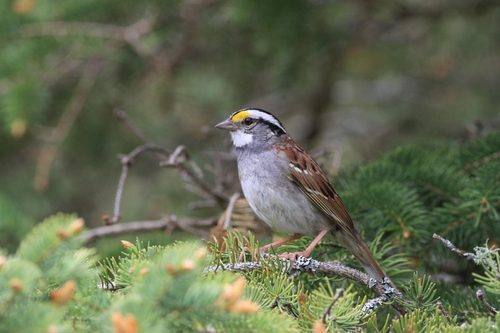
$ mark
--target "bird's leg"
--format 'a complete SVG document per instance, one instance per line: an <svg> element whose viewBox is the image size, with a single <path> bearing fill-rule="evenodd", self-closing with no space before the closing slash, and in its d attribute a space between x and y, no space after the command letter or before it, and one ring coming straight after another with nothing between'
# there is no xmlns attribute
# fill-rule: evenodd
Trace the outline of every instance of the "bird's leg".
<svg viewBox="0 0 500 333"><path fill-rule="evenodd" d="M277 256L281 258L295 260L298 256L309 257L311 253L315 247L321 240L330 230L331 229L324 229L317 235L311 243L304 251L298 252L288 253L284 253Z"/></svg>
<svg viewBox="0 0 500 333"><path fill-rule="evenodd" d="M284 238L267 245L263 246L258 249L258 251L263 252L267 252L272 248L276 248L291 241L298 239L299 239L304 236L299 234L294 234L294 235ZM243 258L245 251L250 249L248 247L244 247L240 255L239 260L241 262ZM254 254L255 258L257 254L257 249Z"/></svg>

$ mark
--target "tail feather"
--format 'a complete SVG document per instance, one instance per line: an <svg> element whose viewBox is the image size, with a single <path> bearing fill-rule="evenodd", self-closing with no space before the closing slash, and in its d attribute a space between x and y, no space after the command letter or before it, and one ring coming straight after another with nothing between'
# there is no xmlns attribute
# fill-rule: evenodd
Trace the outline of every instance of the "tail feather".
<svg viewBox="0 0 500 333"><path fill-rule="evenodd" d="M340 237L336 237L337 241L349 250L353 254L363 267L367 273L378 281L382 281L387 276L376 260L368 247L364 241L358 233L354 239L350 236L344 235Z"/></svg>

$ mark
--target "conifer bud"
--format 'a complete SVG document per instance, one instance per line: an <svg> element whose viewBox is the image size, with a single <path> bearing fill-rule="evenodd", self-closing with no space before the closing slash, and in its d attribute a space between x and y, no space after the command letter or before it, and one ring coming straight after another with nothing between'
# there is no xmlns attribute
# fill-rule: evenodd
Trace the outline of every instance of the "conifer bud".
<svg viewBox="0 0 500 333"><path fill-rule="evenodd" d="M84 219L83 218L79 218L75 220L70 224L70 231L72 235L75 235L80 233L83 229L85 225Z"/></svg>
<svg viewBox="0 0 500 333"><path fill-rule="evenodd" d="M193 255L196 260L200 260L206 257L208 251L207 247L201 247L195 251Z"/></svg>
<svg viewBox="0 0 500 333"><path fill-rule="evenodd" d="M36 4L36 0L17 0L13 3L12 8L15 13L21 14L25 14L29 12L34 8ZM13 124L11 129L12 135L16 137L16 138L21 137L24 133L26 129L26 125L24 121L20 120L16 120ZM22 126L22 130L20 129L16 129L14 128L21 127ZM18 124L20 121L22 125Z"/></svg>
<svg viewBox="0 0 500 333"><path fill-rule="evenodd" d="M115 310L111 315L111 320L115 333L138 333L138 325L137 320L131 313L125 316L121 313Z"/></svg>
<svg viewBox="0 0 500 333"><path fill-rule="evenodd" d="M316 333L327 333L327 330L324 323L321 321L316 321L314 324L313 328L313 332Z"/></svg>
<svg viewBox="0 0 500 333"><path fill-rule="evenodd" d="M23 283L20 279L16 278L12 278L9 283L11 288L17 293L21 292L23 288Z"/></svg>
<svg viewBox="0 0 500 333"><path fill-rule="evenodd" d="M171 263L170 263L166 265L166 268L167 272L173 276L177 275L178 271Z"/></svg>
<svg viewBox="0 0 500 333"><path fill-rule="evenodd" d="M181 269L184 271L189 271L193 270L196 266L196 264L194 260L190 259L184 259L181 263Z"/></svg>
<svg viewBox="0 0 500 333"><path fill-rule="evenodd" d="M51 325L47 328L46 333L57 333L59 331L57 327L58 326L52 325Z"/></svg>
<svg viewBox="0 0 500 333"><path fill-rule="evenodd" d="M62 229L59 229L57 232L57 236L62 240L63 240L67 239L69 235L67 231Z"/></svg>
<svg viewBox="0 0 500 333"><path fill-rule="evenodd" d="M126 240L121 240L122 246L126 249L128 249L134 246L134 244Z"/></svg>
<svg viewBox="0 0 500 333"><path fill-rule="evenodd" d="M63 305L69 302L72 298L76 289L76 282L72 280L69 280L60 288L53 291L50 295L51 300L54 304L59 305Z"/></svg>
<svg viewBox="0 0 500 333"><path fill-rule="evenodd" d="M233 284L224 286L224 290L222 295L220 296L219 301L224 303L227 302L231 304L232 303L236 302L241 296L244 290L245 285L246 281L243 277L239 277Z"/></svg>
<svg viewBox="0 0 500 333"><path fill-rule="evenodd" d="M149 272L148 268L142 268L139 273L141 277L143 277Z"/></svg>
<svg viewBox="0 0 500 333"><path fill-rule="evenodd" d="M7 260L8 259L4 256L0 256L0 269L2 269L5 264Z"/></svg>
<svg viewBox="0 0 500 333"><path fill-rule="evenodd" d="M234 313L247 314L255 313L259 312L260 308L260 306L256 303L252 301L248 300L239 300L229 306L229 311Z"/></svg>

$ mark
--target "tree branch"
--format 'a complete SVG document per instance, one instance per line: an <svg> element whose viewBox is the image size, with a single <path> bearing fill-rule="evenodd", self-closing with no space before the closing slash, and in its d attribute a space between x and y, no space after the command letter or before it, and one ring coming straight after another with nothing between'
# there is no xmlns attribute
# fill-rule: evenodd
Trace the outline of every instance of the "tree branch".
<svg viewBox="0 0 500 333"><path fill-rule="evenodd" d="M133 222L110 225L100 227L89 230L83 236L84 242L89 243L99 238L131 233L146 231L150 231L165 230L172 231L177 228L193 233L202 235L205 239L209 237L209 233L197 228L214 226L217 220L218 219L212 218L199 220L186 218L178 219L174 216L166 216L158 220Z"/></svg>
<svg viewBox="0 0 500 333"><path fill-rule="evenodd" d="M379 300L385 302L392 302L391 306L403 315L407 312L403 304L409 302L404 300L400 292L396 289L390 286L393 284L387 276L381 283L368 275L355 269L348 267L336 262L322 262L309 258L299 256L292 264L289 260L289 269L288 273L292 275L297 272L306 273L321 273L329 275L335 275L343 277L359 283L376 292L379 296ZM205 269L205 272L217 272L221 271L246 272L257 270L262 270L262 265L260 261L254 262L241 262L210 266ZM277 265L277 260L281 260L266 254L262 258L269 263Z"/></svg>

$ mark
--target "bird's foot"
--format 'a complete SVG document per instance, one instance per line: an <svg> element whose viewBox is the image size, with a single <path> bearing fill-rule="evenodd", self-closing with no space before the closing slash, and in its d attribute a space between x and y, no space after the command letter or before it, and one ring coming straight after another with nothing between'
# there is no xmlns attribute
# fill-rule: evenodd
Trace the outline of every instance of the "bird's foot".
<svg viewBox="0 0 500 333"><path fill-rule="evenodd" d="M283 259L287 259L292 261L293 262L298 258L301 256L303 257L307 257L311 254L306 252L309 252L307 251L301 251L297 252L294 252L290 253L286 252L278 255L279 258Z"/></svg>

